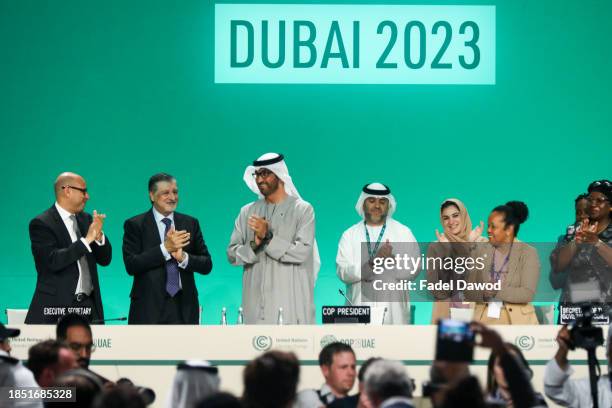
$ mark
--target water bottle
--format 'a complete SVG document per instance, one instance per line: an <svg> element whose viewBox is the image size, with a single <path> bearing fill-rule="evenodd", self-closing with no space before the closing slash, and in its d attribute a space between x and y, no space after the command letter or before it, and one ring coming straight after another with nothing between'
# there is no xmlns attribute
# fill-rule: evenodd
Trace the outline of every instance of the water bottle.
<svg viewBox="0 0 612 408"><path fill-rule="evenodd" d="M277 323L277 325L282 325L284 324L283 317L283 308L281 307L279 307Z"/></svg>
<svg viewBox="0 0 612 408"><path fill-rule="evenodd" d="M242 325L244 324L244 320L243 309L242 307L239 307L238 314L237 323L238 325Z"/></svg>
<svg viewBox="0 0 612 408"><path fill-rule="evenodd" d="M222 308L221 325L226 325L228 324L227 319L227 314L226 307L224 307Z"/></svg>

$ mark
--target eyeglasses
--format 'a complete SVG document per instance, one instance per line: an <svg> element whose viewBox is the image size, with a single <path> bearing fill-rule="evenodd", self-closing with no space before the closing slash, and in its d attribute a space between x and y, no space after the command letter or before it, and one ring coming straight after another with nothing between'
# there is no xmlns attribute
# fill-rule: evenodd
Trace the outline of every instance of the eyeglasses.
<svg viewBox="0 0 612 408"><path fill-rule="evenodd" d="M275 173L267 169L263 168L258 170L251 174L255 178L259 177L264 178L266 178Z"/></svg>
<svg viewBox="0 0 612 408"><path fill-rule="evenodd" d="M74 186L69 185L66 185L62 186L62 189L69 188L71 188L79 191L83 193L83 194L87 194L88 191L87 188L82 188Z"/></svg>
<svg viewBox="0 0 612 408"><path fill-rule="evenodd" d="M589 205L603 205L604 203L610 201L606 198L602 197L597 198L595 197L587 197L586 199Z"/></svg>
<svg viewBox="0 0 612 408"><path fill-rule="evenodd" d="M94 344L93 343L85 344L74 342L68 344L69 348L76 353L79 353L83 348L87 353L91 353L94 352L96 348Z"/></svg>

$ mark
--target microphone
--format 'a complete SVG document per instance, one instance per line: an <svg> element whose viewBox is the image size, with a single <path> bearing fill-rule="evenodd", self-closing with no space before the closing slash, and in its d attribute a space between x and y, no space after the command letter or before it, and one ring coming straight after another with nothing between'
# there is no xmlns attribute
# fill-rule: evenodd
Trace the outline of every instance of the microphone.
<svg viewBox="0 0 612 408"><path fill-rule="evenodd" d="M339 289L339 293L345 298L349 305L354 306L353 304L345 294L342 289Z"/></svg>
<svg viewBox="0 0 612 408"><path fill-rule="evenodd" d="M381 324L385 325L384 324L385 320L388 309L385 305L385 307L384 310Z"/></svg>
<svg viewBox="0 0 612 408"><path fill-rule="evenodd" d="M97 324L114 321L126 321L127 319L128 318L124 316L124 317L115 318L105 319L99 319L93 320L92 319L91 324Z"/></svg>

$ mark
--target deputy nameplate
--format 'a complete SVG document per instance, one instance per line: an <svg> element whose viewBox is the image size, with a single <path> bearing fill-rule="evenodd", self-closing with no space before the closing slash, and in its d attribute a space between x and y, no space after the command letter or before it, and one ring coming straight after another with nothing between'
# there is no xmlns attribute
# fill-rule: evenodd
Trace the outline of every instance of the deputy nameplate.
<svg viewBox="0 0 612 408"><path fill-rule="evenodd" d="M495 84L495 6L426 6L404 5L332 5L310 4L216 4L215 9L215 83L405 84Z"/></svg>
<svg viewBox="0 0 612 408"><path fill-rule="evenodd" d="M332 323L354 323L369 324L371 317L371 310L369 306L322 306L322 322L325 324Z"/></svg>
<svg viewBox="0 0 612 408"><path fill-rule="evenodd" d="M580 305L561 304L559 308L559 316L560 324L574 324L578 321L582 320L585 318L583 310ZM609 325L610 321L609 308L602 306L590 306L591 312L590 318L593 325Z"/></svg>

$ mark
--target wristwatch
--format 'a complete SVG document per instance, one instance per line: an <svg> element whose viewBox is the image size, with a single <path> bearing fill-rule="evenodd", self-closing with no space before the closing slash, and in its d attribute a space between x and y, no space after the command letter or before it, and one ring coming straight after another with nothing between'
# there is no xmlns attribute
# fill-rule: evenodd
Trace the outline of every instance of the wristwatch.
<svg viewBox="0 0 612 408"><path fill-rule="evenodd" d="M264 238L264 241L267 242L271 241L273 237L273 234L271 230L268 230Z"/></svg>

